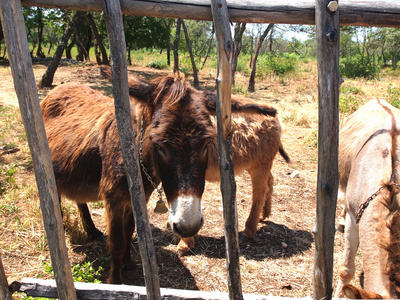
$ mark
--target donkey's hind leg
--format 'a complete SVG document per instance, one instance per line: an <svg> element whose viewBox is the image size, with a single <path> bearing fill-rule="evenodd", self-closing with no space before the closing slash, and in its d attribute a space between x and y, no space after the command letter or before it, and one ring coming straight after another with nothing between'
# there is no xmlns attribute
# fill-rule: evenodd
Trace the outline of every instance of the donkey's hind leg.
<svg viewBox="0 0 400 300"><path fill-rule="evenodd" d="M244 235L248 238L252 238L255 234L260 217L261 213L265 206L266 198L272 196L267 194L272 192L272 188L270 188L271 181L269 177L271 177L271 171L265 172L265 168L253 168L255 169L248 170L251 177L252 182L253 194L252 204L250 213L245 225ZM270 208L270 202L266 209Z"/></svg>
<svg viewBox="0 0 400 300"><path fill-rule="evenodd" d="M268 178L268 183L267 181L268 186L267 193L266 191L265 201L263 209L262 216L260 219L260 221L262 221L269 217L271 213L272 205L272 199L273 187L273 183L274 179L271 173L270 172L270 176Z"/></svg>
<svg viewBox="0 0 400 300"><path fill-rule="evenodd" d="M103 233L96 228L91 217L88 207L86 203L77 203L78 208L82 222L84 229L88 235L88 237L92 240L100 240L104 239L104 237Z"/></svg>

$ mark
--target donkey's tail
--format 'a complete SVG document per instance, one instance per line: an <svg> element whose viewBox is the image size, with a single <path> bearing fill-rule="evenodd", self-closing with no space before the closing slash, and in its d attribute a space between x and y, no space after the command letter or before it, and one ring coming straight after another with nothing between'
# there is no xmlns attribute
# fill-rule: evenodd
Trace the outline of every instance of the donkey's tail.
<svg viewBox="0 0 400 300"><path fill-rule="evenodd" d="M283 158L284 158L287 163L291 163L291 160L289 156L285 150L284 149L282 145L282 143L279 147L279 152Z"/></svg>

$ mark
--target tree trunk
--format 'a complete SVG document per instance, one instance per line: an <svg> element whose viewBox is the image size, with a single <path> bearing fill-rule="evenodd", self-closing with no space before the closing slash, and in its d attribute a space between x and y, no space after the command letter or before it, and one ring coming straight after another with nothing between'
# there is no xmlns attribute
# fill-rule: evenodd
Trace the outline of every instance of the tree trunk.
<svg viewBox="0 0 400 300"><path fill-rule="evenodd" d="M253 49L254 37L252 32L251 39L250 54L250 58L249 67L252 67L253 57Z"/></svg>
<svg viewBox="0 0 400 300"><path fill-rule="evenodd" d="M72 49L75 44L74 40L73 42L72 40L71 43L67 46L65 50L65 54L67 59L72 59L72 55L71 53Z"/></svg>
<svg viewBox="0 0 400 300"><path fill-rule="evenodd" d="M175 73L179 72L179 49L180 33L182 21L182 19L178 19L177 22L176 32L175 36L174 45L174 67L173 72Z"/></svg>
<svg viewBox="0 0 400 300"><path fill-rule="evenodd" d="M202 67L203 69L205 65L210 53L213 43L214 34L212 34L208 42L208 49L206 54L204 58L203 65L202 63Z"/></svg>
<svg viewBox="0 0 400 300"><path fill-rule="evenodd" d="M95 22L91 13L87 13L86 16L87 19L91 27L95 38L95 42L99 48L102 55L101 65L102 64L110 65L107 52L105 48L103 39L101 35L100 35Z"/></svg>
<svg viewBox="0 0 400 300"><path fill-rule="evenodd" d="M37 49L36 56L41 58L45 58L45 56L42 49L43 37L43 30L44 26L43 21L43 16L42 9L40 8L38 8L38 13L39 17L38 22L38 47Z"/></svg>
<svg viewBox="0 0 400 300"><path fill-rule="evenodd" d="M246 23L236 23L234 33L234 46L232 60L232 83L234 86L235 82L235 75L237 66L238 58L239 55L242 47L242 39L244 32L246 28Z"/></svg>
<svg viewBox="0 0 400 300"><path fill-rule="evenodd" d="M199 87L199 83L197 69L193 54L191 45L188 33L187 28L183 20L182 21L182 25L184 32L185 37L189 53L191 60L192 67L193 71L194 81L193 83L194 87L198 88Z"/></svg>
<svg viewBox="0 0 400 300"><path fill-rule="evenodd" d="M78 47L78 60L84 61L85 60L89 60L89 55L86 49L82 43L79 36L78 32L76 32L75 39L75 41Z"/></svg>
<svg viewBox="0 0 400 300"><path fill-rule="evenodd" d="M48 52L48 56L50 56L53 45L53 44L51 41L49 47Z"/></svg>
<svg viewBox="0 0 400 300"><path fill-rule="evenodd" d="M56 50L55 54L52 59L46 71L42 77L41 81L39 85L40 88L46 87L50 87L52 84L54 77L54 75L57 69L61 59L63 51L66 46L68 41L71 36L74 29L75 25L79 18L83 17L83 12L77 11L66 29L61 41Z"/></svg>
<svg viewBox="0 0 400 300"><path fill-rule="evenodd" d="M254 92L255 90L255 82L256 64L258 55L261 48L261 46L265 38L272 29L274 25L273 23L270 23L267 28L262 35L259 40L257 45L256 48L254 55L252 67L252 70L249 83L248 90L250 92Z"/></svg>

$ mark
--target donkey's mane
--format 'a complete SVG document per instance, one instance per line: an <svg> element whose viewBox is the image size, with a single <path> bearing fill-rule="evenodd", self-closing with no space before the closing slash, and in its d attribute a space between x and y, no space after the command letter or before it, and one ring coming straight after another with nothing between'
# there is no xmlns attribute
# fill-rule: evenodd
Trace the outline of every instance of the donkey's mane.
<svg viewBox="0 0 400 300"><path fill-rule="evenodd" d="M389 193L392 195L391 199L388 199L387 206L389 210L389 214L386 220L386 225L390 233L389 237L382 237L381 240L387 242L382 244L382 246L388 253L388 260L386 268L387 275L395 288L396 292L398 298L400 298L400 218L399 203L396 201L397 195L400 192L399 189L392 186L391 189L393 189L392 193Z"/></svg>
<svg viewBox="0 0 400 300"><path fill-rule="evenodd" d="M158 101L163 101L164 104L168 106L172 106L178 103L182 99L183 99L187 91L188 87L186 83L185 79L179 76L168 76L164 77L160 77L152 80L152 84L157 85L154 91L155 99L155 103L160 102Z"/></svg>

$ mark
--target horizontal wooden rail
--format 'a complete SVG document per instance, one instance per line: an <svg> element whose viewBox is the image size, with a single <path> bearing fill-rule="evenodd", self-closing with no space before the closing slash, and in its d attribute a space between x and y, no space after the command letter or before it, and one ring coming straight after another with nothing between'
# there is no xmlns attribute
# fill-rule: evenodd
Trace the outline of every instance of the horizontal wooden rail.
<svg viewBox="0 0 400 300"><path fill-rule="evenodd" d="M311 25L315 24L315 1L305 0L293 1L269 0L271 1L259 0L227 0L230 18L232 22L263 23L306 24ZM134 1L126 0L121 0L121 7L124 14L132 15L188 19L212 21L211 5L209 0L138 0ZM395 27L400 27L400 2L391 0L376 1L366 0L340 0L339 4L340 8L340 25ZM22 0L22 6L35 6L51 8L58 8L87 11L101 11L101 1L93 0Z"/></svg>
<svg viewBox="0 0 400 300"><path fill-rule="evenodd" d="M121 285L97 284L91 283L75 282L75 287L78 299L84 299L88 300L97 299L135 299L146 300L146 288L143 286ZM228 300L229 298L227 293L190 290L182 290L166 288L161 288L161 299L170 300L196 299L201 300ZM21 287L19 291L25 293L29 296L38 297L57 297L57 288L54 280L45 280L28 278L24 278L21 282ZM269 296L245 294L243 300L292 300L293 298L274 296ZM298 298L296 299L312 300L311 296L303 298Z"/></svg>

